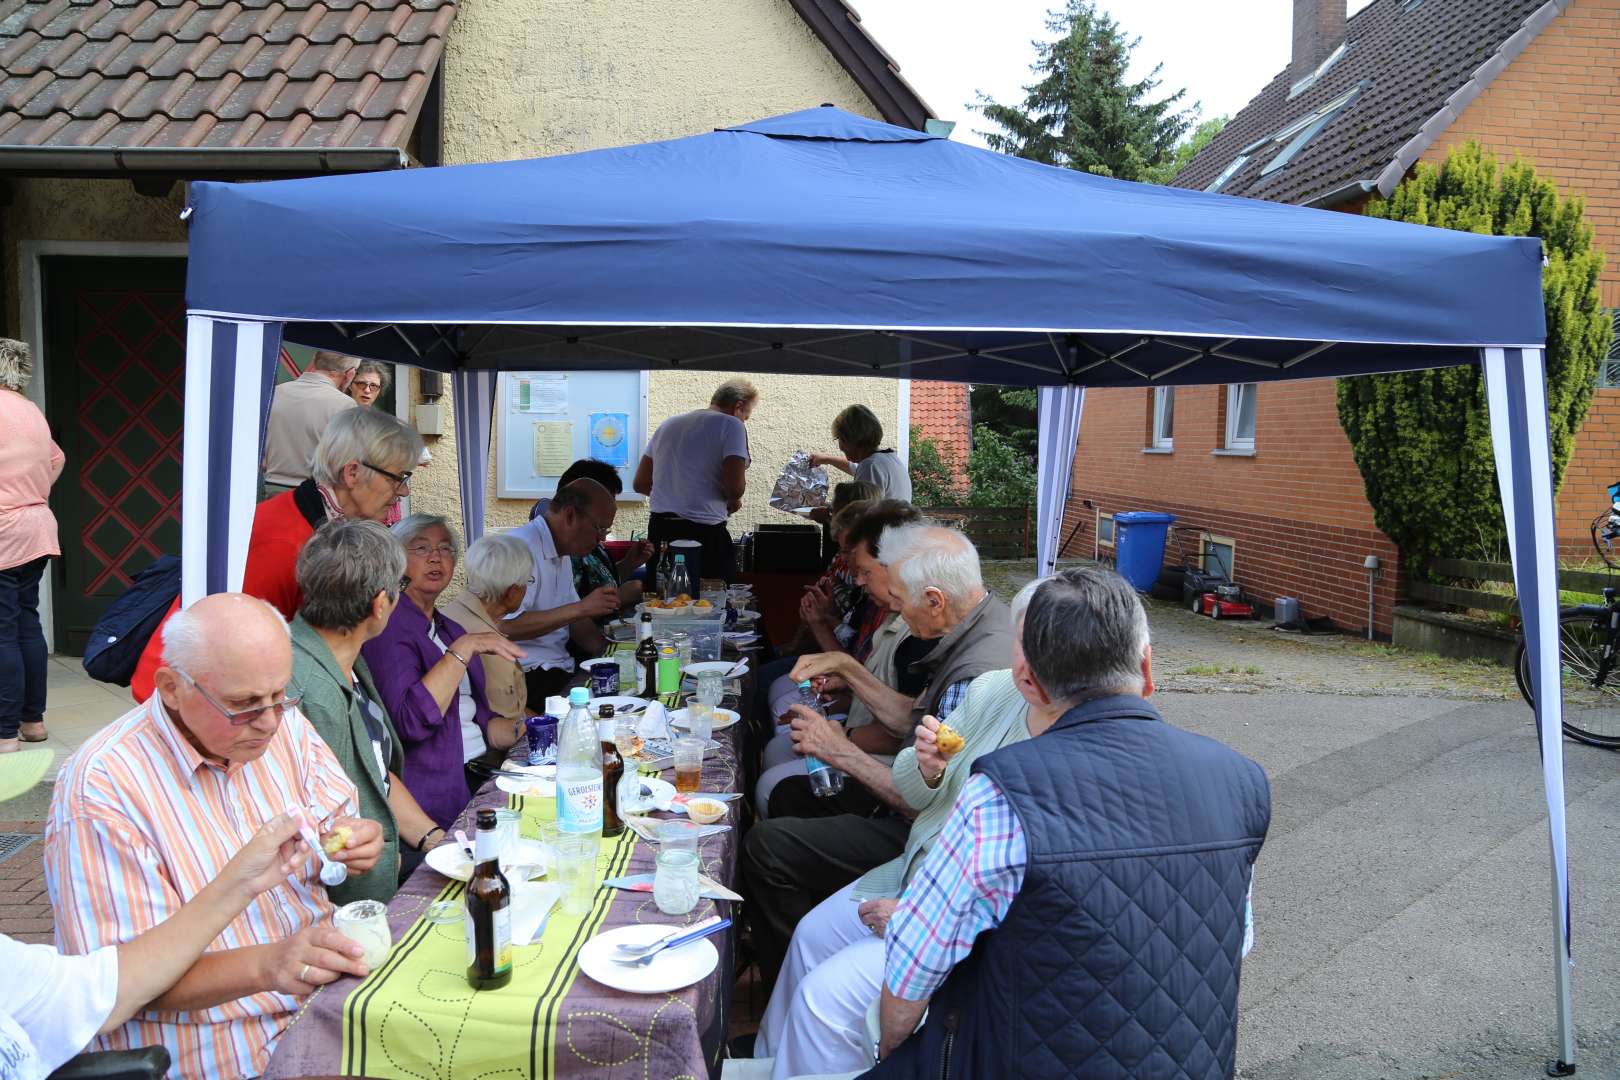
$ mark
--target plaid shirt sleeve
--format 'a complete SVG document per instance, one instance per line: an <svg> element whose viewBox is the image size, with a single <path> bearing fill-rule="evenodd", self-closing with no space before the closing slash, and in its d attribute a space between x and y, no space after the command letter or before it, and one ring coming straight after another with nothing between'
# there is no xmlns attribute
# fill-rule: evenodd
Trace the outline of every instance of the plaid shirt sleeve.
<svg viewBox="0 0 1620 1080"><path fill-rule="evenodd" d="M947 687L941 696L935 718L943 721L963 702L973 679L955 681Z"/></svg>
<svg viewBox="0 0 1620 1080"><path fill-rule="evenodd" d="M978 935L1001 924L1022 884L1027 858L1026 842L1015 812L989 775L975 774L967 781L938 839L904 892L886 931L885 985L894 996L912 1001L929 1000L953 968L969 954Z"/></svg>

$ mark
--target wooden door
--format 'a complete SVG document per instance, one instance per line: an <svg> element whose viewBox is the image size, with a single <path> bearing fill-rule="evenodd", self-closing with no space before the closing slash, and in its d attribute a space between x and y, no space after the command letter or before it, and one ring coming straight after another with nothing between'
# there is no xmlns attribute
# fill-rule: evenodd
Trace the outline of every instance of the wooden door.
<svg viewBox="0 0 1620 1080"><path fill-rule="evenodd" d="M89 632L105 608L154 557L179 553L184 371L184 259L48 257L41 259L47 416L68 461L50 502L59 524L63 557L52 566L56 649L79 656Z"/></svg>

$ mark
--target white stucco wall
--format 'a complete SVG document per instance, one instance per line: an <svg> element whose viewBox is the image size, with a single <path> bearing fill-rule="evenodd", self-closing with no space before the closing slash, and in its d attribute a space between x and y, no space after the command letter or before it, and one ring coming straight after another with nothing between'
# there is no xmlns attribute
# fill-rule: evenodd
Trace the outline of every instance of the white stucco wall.
<svg viewBox="0 0 1620 1080"><path fill-rule="evenodd" d="M784 0L479 0L462 6L448 42L445 89L445 161L453 164L549 155L702 133L721 126L826 103L877 118L876 108ZM849 402L867 403L883 421L890 446L900 437L898 383L880 379L750 376L761 391L761 403L748 427L754 456L744 508L731 520L734 533L763 520L787 520L766 507L766 499L786 456L799 447L834 450L828 431L832 417ZM649 429L669 415L703 406L724 373L654 372L649 379ZM436 459L416 485L412 508L459 516L453 430L429 442ZM528 503L495 498L492 469L488 481L488 523L496 527L518 524L527 518ZM641 503L621 505L619 532L646 525Z"/></svg>

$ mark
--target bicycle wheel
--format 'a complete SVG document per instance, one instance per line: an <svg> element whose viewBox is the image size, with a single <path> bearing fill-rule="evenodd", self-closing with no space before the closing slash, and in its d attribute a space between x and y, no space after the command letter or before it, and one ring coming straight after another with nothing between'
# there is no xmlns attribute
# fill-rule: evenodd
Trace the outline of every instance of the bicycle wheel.
<svg viewBox="0 0 1620 1080"><path fill-rule="evenodd" d="M1563 692L1563 730L1565 735L1583 743L1609 749L1620 749L1620 670L1610 672L1601 688L1592 686L1608 634L1607 616L1596 616L1588 611L1566 610L1560 613L1559 638ZM1522 636L1515 652L1515 674L1520 691L1526 702L1534 706L1525 643Z"/></svg>

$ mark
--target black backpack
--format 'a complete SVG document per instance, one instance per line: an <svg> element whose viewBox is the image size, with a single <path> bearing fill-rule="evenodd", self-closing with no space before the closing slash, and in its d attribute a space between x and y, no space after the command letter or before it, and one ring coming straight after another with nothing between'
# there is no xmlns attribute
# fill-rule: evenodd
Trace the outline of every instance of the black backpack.
<svg viewBox="0 0 1620 1080"><path fill-rule="evenodd" d="M87 674L100 681L128 687L146 645L180 593L180 560L175 555L161 556L135 576L128 590L110 605L89 635L82 662Z"/></svg>

